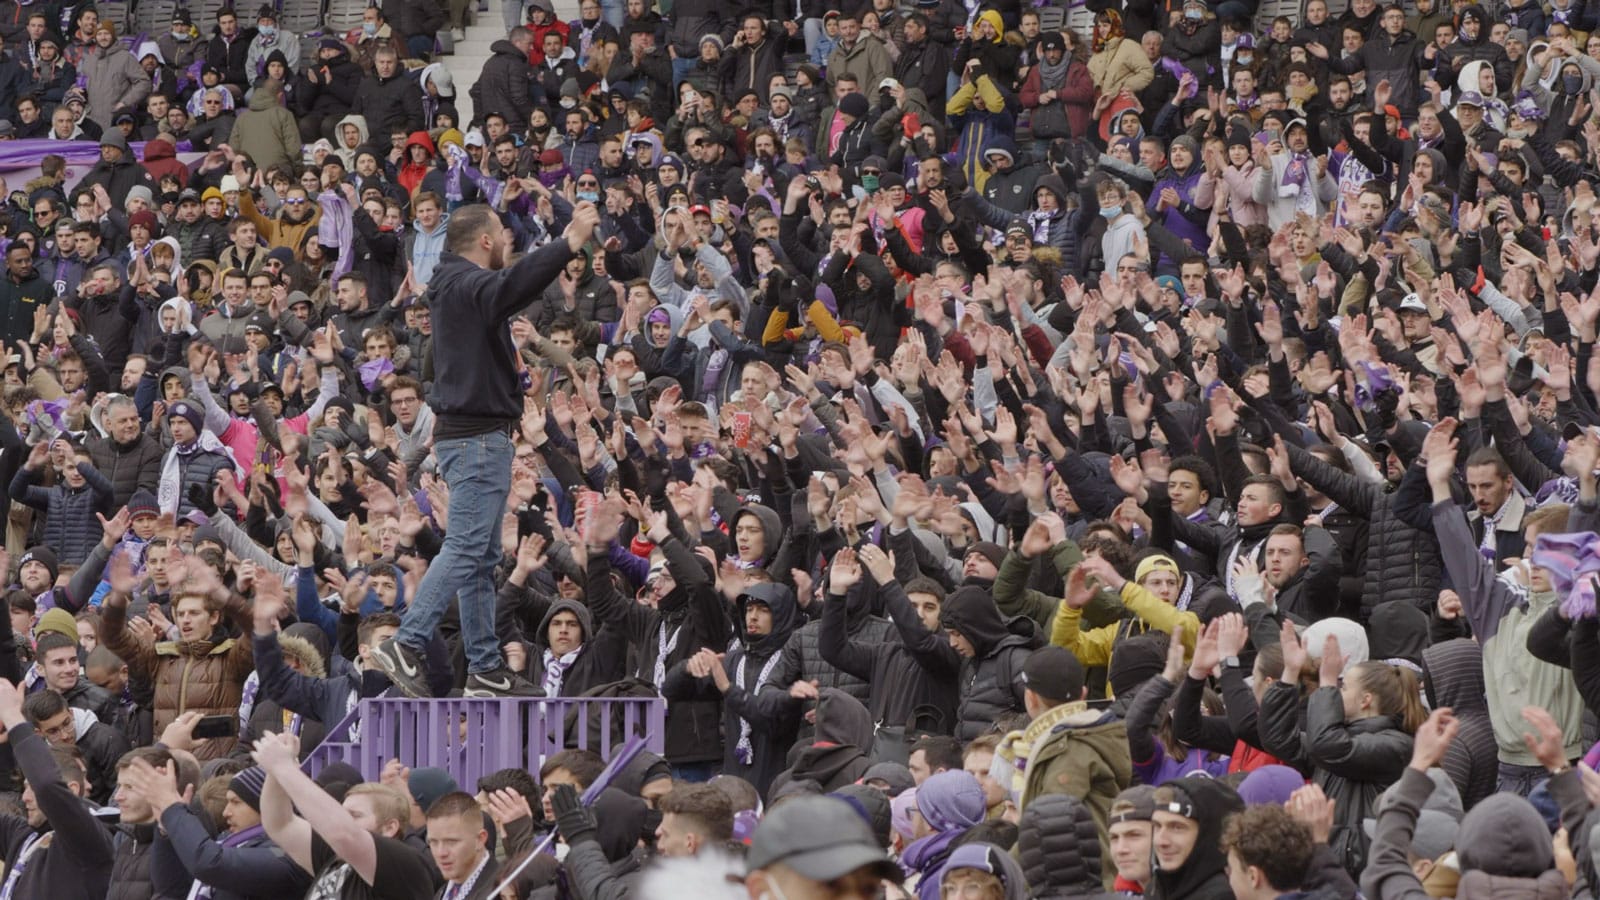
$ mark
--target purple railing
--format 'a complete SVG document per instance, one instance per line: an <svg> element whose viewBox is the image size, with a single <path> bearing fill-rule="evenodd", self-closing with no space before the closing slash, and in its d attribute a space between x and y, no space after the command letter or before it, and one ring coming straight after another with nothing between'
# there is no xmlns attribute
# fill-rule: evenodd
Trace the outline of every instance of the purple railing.
<svg viewBox="0 0 1600 900"><path fill-rule="evenodd" d="M353 765L368 780L378 780L386 761L395 757L411 768L436 767L448 770L464 790L473 791L480 777L510 766L536 773L545 757L569 746L588 747L607 760L634 735L645 737L646 748L658 753L663 751L665 706L659 698L430 699L368 698L328 733L344 734L352 725L360 739L344 742L324 741L306 759L302 767L313 776L334 761ZM574 709L578 710L569 733L567 718Z"/></svg>

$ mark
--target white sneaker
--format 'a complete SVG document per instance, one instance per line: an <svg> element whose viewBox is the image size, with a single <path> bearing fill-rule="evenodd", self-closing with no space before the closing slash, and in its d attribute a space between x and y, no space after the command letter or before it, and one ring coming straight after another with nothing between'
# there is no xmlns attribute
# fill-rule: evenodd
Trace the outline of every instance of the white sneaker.
<svg viewBox="0 0 1600 900"><path fill-rule="evenodd" d="M460 42L465 41L466 37L465 29L461 28L456 28L451 30L451 33L453 41Z"/></svg>

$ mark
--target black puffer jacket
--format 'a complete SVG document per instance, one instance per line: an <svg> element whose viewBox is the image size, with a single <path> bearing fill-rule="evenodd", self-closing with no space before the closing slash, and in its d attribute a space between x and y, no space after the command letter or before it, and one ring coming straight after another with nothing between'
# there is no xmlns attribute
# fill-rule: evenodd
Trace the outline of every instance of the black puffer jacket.
<svg viewBox="0 0 1600 900"><path fill-rule="evenodd" d="M1378 797L1387 786L1397 781L1412 756L1413 736L1401 729L1397 716L1372 716L1347 722L1339 689L1331 687L1317 689L1305 702L1303 721L1298 686L1274 681L1261 700L1259 728L1267 750L1300 746L1314 767L1313 779L1337 805L1335 823L1346 835L1333 837L1333 843L1345 847L1339 858L1348 870L1359 871L1366 853L1362 819L1375 815Z"/></svg>
<svg viewBox="0 0 1600 900"><path fill-rule="evenodd" d="M946 630L960 632L973 647L976 656L961 661L961 698L957 713L956 737L963 742L971 740L990 730L996 721L1025 710L1020 675L1028 653L1046 643L1034 622L1023 615L1007 619L1002 616L989 590L974 584L957 589L946 601L942 611L942 625ZM947 642L945 646L952 656L956 655Z"/></svg>
<svg viewBox="0 0 1600 900"><path fill-rule="evenodd" d="M357 91L351 112L364 116L372 134L386 134L401 130L408 134L424 127L420 84L401 71L386 80L374 74L364 79Z"/></svg>
<svg viewBox="0 0 1600 900"><path fill-rule="evenodd" d="M677 586L652 609L623 596L618 592L609 560L602 554L595 554L588 564L585 595L590 609L603 626L617 628L638 651L635 674L654 685L664 683L664 674L705 647L720 652L726 649L733 632L727 611L699 557L677 539L670 538L660 545ZM664 755L673 764L717 762L723 757L721 727L722 704L714 700L693 700L668 705ZM662 668L663 678L656 679L657 658L666 647Z"/></svg>
<svg viewBox="0 0 1600 900"><path fill-rule="evenodd" d="M93 442L89 448L91 460L96 468L112 483L113 510L126 505L136 490L145 489L153 493L158 489L163 455L163 449L155 439L142 432L130 445L122 445L109 438Z"/></svg>
<svg viewBox="0 0 1600 900"><path fill-rule="evenodd" d="M151 879L149 856L156 833L156 825L123 825L116 828L113 834L113 850L114 854L110 888L105 900L153 900L154 891Z"/></svg>
<svg viewBox="0 0 1600 900"><path fill-rule="evenodd" d="M726 695L720 695L711 677L697 679L688 674L686 665L680 663L669 673L661 694L671 703L694 699L714 701L723 698L723 729L725 750L721 771L750 781L764 798L774 778L788 765L788 753L795 744L798 719L791 717L771 722L760 715L751 700L761 684L763 671L778 664L777 658L803 619L791 589L779 583L759 583L752 585L737 599L735 625L740 644L729 652L723 664L731 683ZM748 606L752 603L764 605L772 612L771 630L767 634L752 636L746 631ZM749 755L740 753L739 744L745 726L749 722Z"/></svg>
<svg viewBox="0 0 1600 900"><path fill-rule="evenodd" d="M1030 802L1020 818L1017 847L1019 860L1026 875L1031 897L1041 900L1064 900L1068 898L1105 898L1112 896L1103 891L1101 852L1097 826L1091 810L1075 796L1060 793L1040 795Z"/></svg>
<svg viewBox="0 0 1600 900"><path fill-rule="evenodd" d="M534 105L530 89L531 68L527 56L508 40L498 40L491 45L491 56L484 65L479 78L470 89L470 95L479 121L487 112L499 112L510 121L527 122Z"/></svg>
<svg viewBox="0 0 1600 900"><path fill-rule="evenodd" d="M1395 494L1328 465L1308 452L1289 444L1292 470L1344 509L1365 517L1369 522L1367 542L1365 577L1361 603L1362 621L1366 620L1375 606L1387 600L1404 600L1424 609L1430 609L1436 601L1443 568L1436 538L1431 532L1419 531L1399 519L1393 512Z"/></svg>
<svg viewBox="0 0 1600 900"><path fill-rule="evenodd" d="M1481 60L1491 64L1495 70L1497 90L1508 90L1514 81L1514 67L1502 46L1490 40L1490 34L1494 21L1479 4L1472 4L1461 10L1458 19L1463 24L1470 18L1476 18L1478 25L1477 37L1469 42L1459 26L1457 39L1442 51L1453 72L1459 74L1467 63Z"/></svg>

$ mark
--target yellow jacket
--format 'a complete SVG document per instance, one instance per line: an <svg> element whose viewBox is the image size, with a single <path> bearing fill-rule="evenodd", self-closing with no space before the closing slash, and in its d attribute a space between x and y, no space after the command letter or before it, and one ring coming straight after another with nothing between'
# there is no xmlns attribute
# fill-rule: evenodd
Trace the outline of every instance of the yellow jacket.
<svg viewBox="0 0 1600 900"><path fill-rule="evenodd" d="M1110 661L1120 622L1087 631L1081 629L1081 610L1071 607L1063 601L1054 620L1050 642L1073 652L1085 667L1107 666ZM1192 612L1180 610L1156 597L1142 586L1130 580L1125 583L1120 593L1123 605L1151 628L1171 634L1179 625L1184 628L1183 644L1191 654L1200 624L1197 616Z"/></svg>

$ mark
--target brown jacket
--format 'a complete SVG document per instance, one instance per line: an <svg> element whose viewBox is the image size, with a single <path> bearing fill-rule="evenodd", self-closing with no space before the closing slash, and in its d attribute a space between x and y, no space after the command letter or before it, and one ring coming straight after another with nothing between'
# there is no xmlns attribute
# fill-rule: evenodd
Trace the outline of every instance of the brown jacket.
<svg viewBox="0 0 1600 900"><path fill-rule="evenodd" d="M185 642L173 641L145 642L126 629L126 604L108 602L102 606L100 641L127 664L131 677L150 679L155 689L154 732L157 736L182 713L195 709L205 715L237 715L241 704L243 683L254 667L251 640L227 639ZM193 753L203 761L228 755L234 748L237 739L230 737L200 741ZM246 601L235 593L223 608L223 615L235 619L247 633L252 626Z"/></svg>

